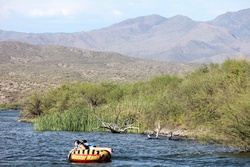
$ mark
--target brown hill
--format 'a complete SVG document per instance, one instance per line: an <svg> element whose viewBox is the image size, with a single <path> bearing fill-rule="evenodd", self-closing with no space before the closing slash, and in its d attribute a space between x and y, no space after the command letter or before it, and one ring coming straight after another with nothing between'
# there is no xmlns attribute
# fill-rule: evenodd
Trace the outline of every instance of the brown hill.
<svg viewBox="0 0 250 167"><path fill-rule="evenodd" d="M86 81L93 82L100 82L104 81L117 82L132 82L145 80L155 75L170 74L183 74L197 67L197 66L191 64L159 62L155 61L145 60L124 56L120 54L112 52L98 52L70 47L42 45L33 45L17 42L0 42L0 80L1 78L0 87L1 91L0 98L0 104L19 99L28 92L35 89L41 89L53 85L57 85L64 82Z"/></svg>

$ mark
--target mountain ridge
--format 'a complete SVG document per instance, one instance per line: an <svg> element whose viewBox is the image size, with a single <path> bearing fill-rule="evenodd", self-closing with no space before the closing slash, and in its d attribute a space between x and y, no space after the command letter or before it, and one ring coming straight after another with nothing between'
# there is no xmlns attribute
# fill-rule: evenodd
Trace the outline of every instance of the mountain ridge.
<svg viewBox="0 0 250 167"><path fill-rule="evenodd" d="M238 36L242 39L246 40L246 41L250 42L249 35L250 37L250 9L246 9L236 12L228 12L215 18L215 19L209 22L209 23L214 25L223 27L229 30L232 34L236 34L236 36Z"/></svg>
<svg viewBox="0 0 250 167"><path fill-rule="evenodd" d="M85 32L67 33L49 33L41 34L23 33L0 31L0 40L3 41L8 40L25 42L26 43L41 45L57 45L74 47L91 50L100 51L110 51L137 58L171 62L185 62L208 63L212 62L219 63L223 62L228 57L222 58L223 56L219 57L219 55L229 55L233 58L243 54L245 57L249 57L250 22L250 8L236 12L231 12L221 15L210 21L206 22L200 22L194 21L186 16L178 15L168 18L163 17L155 14L146 16L142 16L126 20L101 29L93 30Z"/></svg>

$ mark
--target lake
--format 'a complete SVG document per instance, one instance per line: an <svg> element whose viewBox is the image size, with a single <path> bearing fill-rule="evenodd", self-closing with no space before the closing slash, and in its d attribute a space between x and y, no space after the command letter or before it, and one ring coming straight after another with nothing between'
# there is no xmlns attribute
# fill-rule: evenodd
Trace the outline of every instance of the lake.
<svg viewBox="0 0 250 167"><path fill-rule="evenodd" d="M0 140L0 166L47 166L65 166L114 167L137 166L141 167L150 166L160 166L158 167L167 166L233 166L250 166L250 154L246 153L245 154L235 153L231 149L211 144L202 144L192 140L176 141L172 141L164 138L160 140L148 140L146 135L136 134L116 134L101 132L77 132L55 131L45 131L47 132L34 131L33 124L30 123L18 122L18 111L0 111L0 129L1 133ZM68 153L74 146L74 139L85 140L98 146L111 147L116 151L112 155L112 162L99 164L74 164L68 161L67 158Z"/></svg>

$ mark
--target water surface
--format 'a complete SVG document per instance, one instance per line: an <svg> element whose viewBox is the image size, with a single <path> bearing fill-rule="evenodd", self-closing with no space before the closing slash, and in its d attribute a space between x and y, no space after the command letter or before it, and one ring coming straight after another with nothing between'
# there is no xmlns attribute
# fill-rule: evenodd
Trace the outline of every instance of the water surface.
<svg viewBox="0 0 250 167"><path fill-rule="evenodd" d="M0 130L1 134L0 139L0 166L51 166L86 166L115 167L119 166L123 167L128 166L137 166L141 167L150 166L204 166L246 166L246 167L250 166L250 154L234 154L230 149L219 146L201 144L194 141L171 141L167 139L157 140L148 140L145 135L135 134L117 134L93 132L89 133L83 132L48 131L44 132L33 131L33 124L18 122L18 111L0 111ZM85 139L99 146L111 147L116 151L112 156L112 162L101 164L75 164L68 162L67 157L68 153L73 147L75 139Z"/></svg>

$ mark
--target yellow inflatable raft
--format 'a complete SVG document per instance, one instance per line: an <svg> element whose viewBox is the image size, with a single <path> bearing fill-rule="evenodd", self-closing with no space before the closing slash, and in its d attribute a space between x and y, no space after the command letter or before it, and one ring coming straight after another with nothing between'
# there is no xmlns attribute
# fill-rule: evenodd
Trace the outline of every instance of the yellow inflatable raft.
<svg viewBox="0 0 250 167"><path fill-rule="evenodd" d="M69 153L68 157L69 161L73 162L82 163L91 163L95 162L96 163L107 162L111 162L111 154L106 150L101 150L89 149L85 150L79 149L76 150L74 149Z"/></svg>

